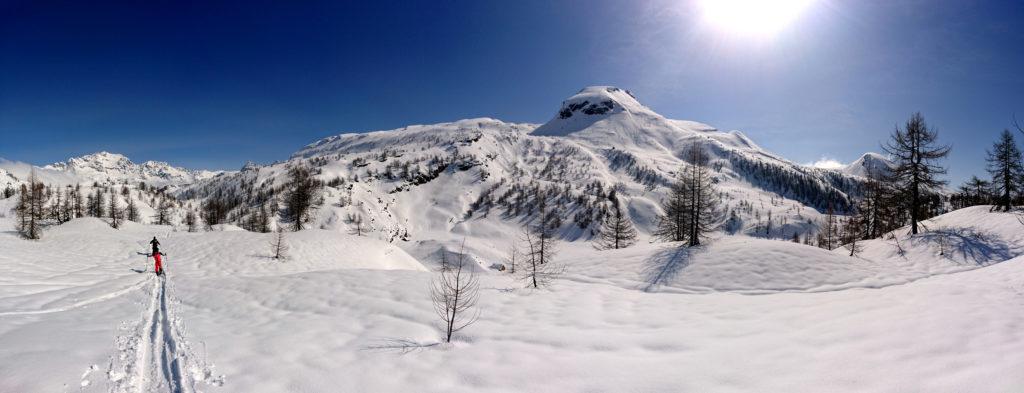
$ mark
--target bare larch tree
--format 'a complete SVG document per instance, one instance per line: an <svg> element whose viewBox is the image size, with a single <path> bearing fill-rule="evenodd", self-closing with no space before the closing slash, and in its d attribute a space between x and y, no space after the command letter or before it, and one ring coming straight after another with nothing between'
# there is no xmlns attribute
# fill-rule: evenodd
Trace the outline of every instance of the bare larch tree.
<svg viewBox="0 0 1024 393"><path fill-rule="evenodd" d="M315 206L322 185L320 181L314 178L309 168L303 165L296 165L289 170L289 181L286 188L285 197L286 216L292 223L292 230L297 231L304 229L304 224L309 218Z"/></svg>
<svg viewBox="0 0 1024 393"><path fill-rule="evenodd" d="M507 257L507 261L509 265L509 274L516 274L516 270L517 262L522 262L522 256L519 250L518 241L513 240L509 249L509 252Z"/></svg>
<svg viewBox="0 0 1024 393"><path fill-rule="evenodd" d="M689 172L686 176L689 180L690 231L688 237L688 246L698 246L702 238L719 227L722 222L722 214L719 208L720 202L710 174L709 164L710 158L700 142L695 142L686 153L686 159L688 163L684 172Z"/></svg>
<svg viewBox="0 0 1024 393"><path fill-rule="evenodd" d="M1024 163L1022 163L1022 153L1017 147L1013 135L1009 130L1004 130L1000 136L1000 140L996 142L991 150L987 151L987 170L993 178L992 184L994 189L998 194L997 207L1005 211L1010 211L1012 207L1013 195L1021 190L1021 182L1024 178Z"/></svg>
<svg viewBox="0 0 1024 393"><path fill-rule="evenodd" d="M184 219L185 223L188 232L196 232L198 228L197 216L195 212L190 208L186 212Z"/></svg>
<svg viewBox="0 0 1024 393"><path fill-rule="evenodd" d="M479 296L479 281L465 251L463 244L453 261L445 262L450 267L437 272L430 285L430 293L434 308L442 322L446 342L450 342L453 334L474 323L479 318L479 309L475 309ZM444 251L442 255L448 254Z"/></svg>
<svg viewBox="0 0 1024 393"><path fill-rule="evenodd" d="M612 210L605 218L599 231L597 241L595 241L595 248L601 250L625 248L635 244L638 238L638 233L628 215L624 213L616 197L612 203L613 205Z"/></svg>
<svg viewBox="0 0 1024 393"><path fill-rule="evenodd" d="M946 169L935 162L947 156L952 148L947 145L937 146L938 132L928 127L921 113L914 113L906 123L904 129L896 127L889 142L882 146L883 150L891 156L895 164L891 177L897 188L909 194L905 208L909 213L911 224L911 233L916 235L919 231L919 221L924 220L922 209L925 204L924 193L933 191L946 183L935 176L946 174Z"/></svg>
<svg viewBox="0 0 1024 393"><path fill-rule="evenodd" d="M286 242L284 228L280 226L274 234L270 243L272 259L283 260L287 259L287 252L289 248Z"/></svg>
<svg viewBox="0 0 1024 393"><path fill-rule="evenodd" d="M681 170L677 174L675 182L671 185L668 197L662 201L663 215L659 217L658 226L654 233L656 237L664 241L674 242L685 241L688 237L690 225L689 221L690 217L689 213L690 211L688 204L689 198L689 193L685 171Z"/></svg>
<svg viewBox="0 0 1024 393"><path fill-rule="evenodd" d="M41 238L42 234L42 223L45 213L45 186L38 180L34 171L29 175L28 184L22 184L19 191L19 198L15 210L17 218L18 231L24 238L36 240Z"/></svg>
<svg viewBox="0 0 1024 393"><path fill-rule="evenodd" d="M525 253L523 254L522 267L520 270L520 277L527 283L527 287L539 288L550 284L552 280L564 272L564 270L562 266L553 261L554 251L553 245L549 243L545 248L544 241L535 229L527 227L523 229L521 240L525 245Z"/></svg>
<svg viewBox="0 0 1024 393"><path fill-rule="evenodd" d="M156 219L156 225L170 225L170 212L172 204L168 201L161 199L156 206L156 214L154 218Z"/></svg>
<svg viewBox="0 0 1024 393"><path fill-rule="evenodd" d="M719 208L720 201L712 179L709 167L710 158L700 142L695 142L683 152L683 164L677 174L676 183L672 185L669 198L662 204L666 214L659 219L659 227L655 235L665 241L686 241L688 246L697 246L712 232L722 224L723 215Z"/></svg>
<svg viewBox="0 0 1024 393"><path fill-rule="evenodd" d="M123 213L118 200L118 197L115 193L111 192L109 196L109 205L108 209L111 227L116 229L120 227Z"/></svg>
<svg viewBox="0 0 1024 393"><path fill-rule="evenodd" d="M139 211L133 199L130 195L126 195L127 200L127 204L125 210L125 218L129 221L138 222L140 218L139 215Z"/></svg>
<svg viewBox="0 0 1024 393"><path fill-rule="evenodd" d="M363 226L363 220L362 215L357 213L352 215L351 213L347 215L346 220L351 226L350 233L357 236L362 236L366 229Z"/></svg>

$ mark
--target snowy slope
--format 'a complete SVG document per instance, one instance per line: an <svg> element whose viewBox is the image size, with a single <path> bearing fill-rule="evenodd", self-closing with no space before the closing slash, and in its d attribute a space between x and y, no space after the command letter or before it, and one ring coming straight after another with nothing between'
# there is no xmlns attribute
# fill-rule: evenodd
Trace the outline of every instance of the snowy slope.
<svg viewBox="0 0 1024 393"><path fill-rule="evenodd" d="M371 236L388 241L406 240L402 247L416 257L431 255L440 248L451 249L460 237L474 238L498 248L506 246L510 238L493 235L518 233L523 224L533 221L532 205L539 189L560 209L562 239L572 241L589 241L611 205L606 196L613 188L645 238L653 231L666 191L681 163L684 149L699 141L711 153L714 176L723 199L723 210L732 218L726 231L762 237L791 239L794 234L814 232L829 201L842 211L857 193L862 177L805 167L768 152L738 131L723 132L703 123L668 119L643 106L631 93L615 87L587 87L565 101L550 121L542 125L510 123L484 117L447 123L409 126L394 130L342 134L317 141L296 152L289 160L264 166L248 165L241 171L197 182L178 191L176 195L195 204L219 195L241 195L278 190L286 183L288 169L296 165L309 165L320 180L336 182L325 190L325 201L310 226L344 233L353 230L350 217L362 216ZM473 251L478 257L494 259L484 247ZM247 208L267 201L249 198Z"/></svg>
<svg viewBox="0 0 1024 393"><path fill-rule="evenodd" d="M911 236L906 226L882 238L863 242L864 250L860 255L864 258L910 268L932 274L940 274L970 270L998 263L1024 254L1024 228L1013 213L989 212L990 206L973 206L944 214L922 222L922 234Z"/></svg>
<svg viewBox="0 0 1024 393"><path fill-rule="evenodd" d="M171 191L194 209L211 197L230 195L246 200L228 216L237 220L267 199L252 198L253 190L268 194L281 190L293 165L312 166L320 180L333 181L311 227L343 232L352 230L352 217L362 217L371 236L388 241L402 239L433 248L405 247L414 255L429 255L440 242L450 248L452 238L480 233L513 233L533 219L532 198L541 190L559 207L563 240L589 240L610 207L607 195L613 188L642 233L653 231L663 198L680 165L684 149L699 141L707 148L729 222L726 231L770 238L787 238L816 231L823 209L831 203L841 211L847 208L863 180L859 171L834 171L803 167L765 150L738 131L723 132L703 123L665 118L640 103L631 92L610 86L587 87L564 101L551 120L543 125L508 123L486 117L431 125L414 125L395 130L343 134L319 140L294 153L289 160L268 165L247 164L241 171L223 173L190 170L150 161L137 165L122 155L104 152L71 159L34 170L46 184L112 184L145 182L154 186L171 186ZM32 166L0 162L0 177L13 184L24 181ZM174 211L180 222L184 210Z"/></svg>
<svg viewBox="0 0 1024 393"><path fill-rule="evenodd" d="M442 344L427 289L431 273L399 248L377 240L318 230L290 234L293 257L282 263L266 258L268 235L238 231L185 233L166 227L129 224L116 231L97 219L81 219L49 230L40 242L23 241L6 231L0 237L0 335L0 391L166 391L176 385L189 392L372 391L474 392L665 391L786 392L1019 391L1024 383L1018 368L1024 361L1024 258L1021 226L1012 216L972 207L932 219L930 227L953 226L990 234L993 259L963 267L959 258L944 258L921 236L908 243L905 263L885 256L883 243L871 246L858 258L787 242L726 235L680 260L667 243L643 244L621 251L596 252L584 243L563 243L558 256L568 272L549 289L535 291L504 273L483 275L479 321L458 335L453 345ZM135 271L153 268L138 254L154 234L162 239L167 258L167 281Z"/></svg>

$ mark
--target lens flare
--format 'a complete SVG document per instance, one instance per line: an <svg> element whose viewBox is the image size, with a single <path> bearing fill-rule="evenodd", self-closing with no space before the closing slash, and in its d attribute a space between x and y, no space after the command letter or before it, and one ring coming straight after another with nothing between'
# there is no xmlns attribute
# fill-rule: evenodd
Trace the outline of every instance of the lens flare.
<svg viewBox="0 0 1024 393"><path fill-rule="evenodd" d="M814 0L701 0L700 3L705 21L714 26L729 32L747 35L773 35L783 29L799 16L802 11L808 7Z"/></svg>

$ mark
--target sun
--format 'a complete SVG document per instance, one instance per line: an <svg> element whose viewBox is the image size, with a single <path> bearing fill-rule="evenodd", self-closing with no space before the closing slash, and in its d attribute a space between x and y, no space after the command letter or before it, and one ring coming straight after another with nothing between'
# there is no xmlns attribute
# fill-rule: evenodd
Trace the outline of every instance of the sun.
<svg viewBox="0 0 1024 393"><path fill-rule="evenodd" d="M700 7L703 12L704 20L709 24L728 32L747 35L768 36L774 35L790 24L802 11L808 7L814 0L700 0Z"/></svg>

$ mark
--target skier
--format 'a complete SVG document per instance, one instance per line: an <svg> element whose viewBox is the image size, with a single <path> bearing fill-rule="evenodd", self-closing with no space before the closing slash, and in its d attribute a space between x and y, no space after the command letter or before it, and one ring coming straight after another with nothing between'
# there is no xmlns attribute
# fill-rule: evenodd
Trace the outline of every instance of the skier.
<svg viewBox="0 0 1024 393"><path fill-rule="evenodd" d="M160 244L156 237L154 236L150 243L152 246L152 252L151 254L155 261L155 271L157 275L163 275L162 264L162 260L161 256L163 255L159 250L159 246Z"/></svg>

